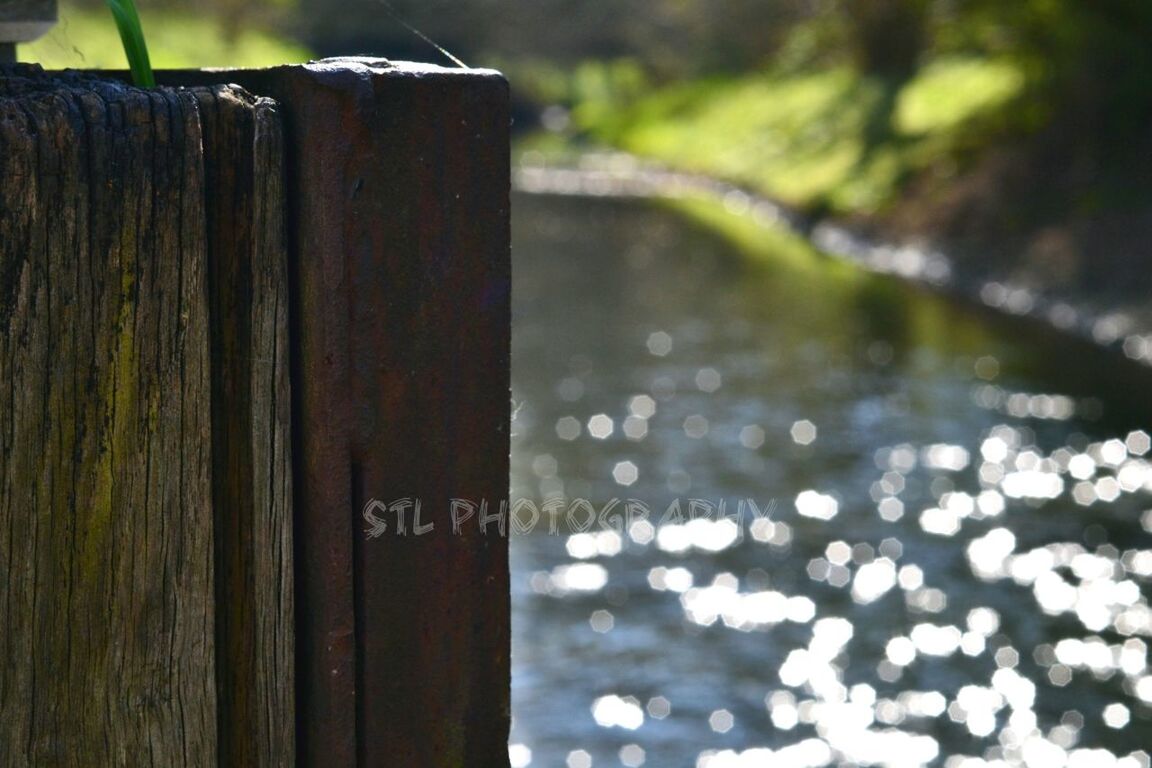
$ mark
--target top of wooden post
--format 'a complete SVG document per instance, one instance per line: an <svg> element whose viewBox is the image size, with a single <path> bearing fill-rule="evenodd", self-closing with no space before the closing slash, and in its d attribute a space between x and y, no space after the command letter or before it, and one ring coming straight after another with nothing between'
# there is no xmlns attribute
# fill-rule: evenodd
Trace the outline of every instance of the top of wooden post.
<svg viewBox="0 0 1152 768"><path fill-rule="evenodd" d="M42 36L55 25L57 18L57 0L0 0L0 44L29 42Z"/></svg>

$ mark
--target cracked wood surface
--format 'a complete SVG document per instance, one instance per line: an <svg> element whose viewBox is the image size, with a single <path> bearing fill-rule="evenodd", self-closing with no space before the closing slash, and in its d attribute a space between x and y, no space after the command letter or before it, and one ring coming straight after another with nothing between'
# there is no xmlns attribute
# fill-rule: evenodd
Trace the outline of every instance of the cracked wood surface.
<svg viewBox="0 0 1152 768"><path fill-rule="evenodd" d="M277 100L285 116L294 290L294 385L297 462L296 523L297 675L298 762L302 766L507 768L509 720L509 587L507 530L480 525L480 514L454 532L451 499L482 501L493 516L508 502L510 395L509 107L507 82L492 70L455 69L356 57L252 71L158 73L162 82L201 83L219 75ZM388 533L369 540L364 507L405 498L421 501L421 520L434 528L418 536L410 513L407 534L401 535L390 513Z"/></svg>
<svg viewBox="0 0 1152 768"><path fill-rule="evenodd" d="M0 73L0 623L0 764L18 766L286 764L292 753L292 612L285 267L280 229L281 147L276 110L234 88L140 90L74 75L51 79L27 67ZM211 229L227 219L248 223L225 239Z"/></svg>

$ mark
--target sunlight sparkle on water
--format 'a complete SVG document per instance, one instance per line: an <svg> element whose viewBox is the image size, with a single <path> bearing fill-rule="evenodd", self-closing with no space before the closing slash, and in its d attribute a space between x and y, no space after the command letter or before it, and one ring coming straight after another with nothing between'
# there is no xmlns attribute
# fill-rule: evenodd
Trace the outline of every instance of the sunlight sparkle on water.
<svg viewBox="0 0 1152 768"><path fill-rule="evenodd" d="M620 749L619 756L622 765L626 766L626 768L638 768L644 764L646 760L646 753L644 749L636 744L629 744L624 746Z"/></svg>
<svg viewBox="0 0 1152 768"><path fill-rule="evenodd" d="M631 398L629 401L628 407L631 414L641 419L648 419L654 416L656 412L656 401L648 395L638 395Z"/></svg>
<svg viewBox="0 0 1152 768"><path fill-rule="evenodd" d="M722 376L716 369L710 367L700 369L695 376L695 382L698 389L703 392L710 393L716 392L722 384Z"/></svg>
<svg viewBox="0 0 1152 768"><path fill-rule="evenodd" d="M690 571L682 567L667 568L661 566L650 569L648 576L648 582L652 589L659 591L668 591L683 593L693 586L694 578Z"/></svg>
<svg viewBox="0 0 1152 768"><path fill-rule="evenodd" d="M996 528L984 535L971 541L967 546L966 553L971 567L975 575L982 579L991 581L1007 575L1006 561L1016 548L1016 536L1006 528Z"/></svg>
<svg viewBox="0 0 1152 768"><path fill-rule="evenodd" d="M1000 627L1000 617L997 611L991 608L985 607L978 607L969 611L967 618L967 625L970 630L986 637L989 637L997 632Z"/></svg>
<svg viewBox="0 0 1152 768"><path fill-rule="evenodd" d="M606 610L601 609L594 612L590 617L589 622L592 629L596 632L602 634L609 632L615 627L615 618L612 613Z"/></svg>
<svg viewBox="0 0 1152 768"><path fill-rule="evenodd" d="M581 749L569 752L566 761L567 768L591 768L593 764L592 756L586 751Z"/></svg>
<svg viewBox="0 0 1152 768"><path fill-rule="evenodd" d="M1005 475L1002 484L1002 489L1005 496L1012 498L1056 499L1064 492L1064 481L1057 473L1032 470L1026 471L1012 472Z"/></svg>
<svg viewBox="0 0 1152 768"><path fill-rule="evenodd" d="M949 625L941 626L928 623L922 623L914 626L909 636L918 653L929 656L948 656L956 652L959 648L962 634L957 627Z"/></svg>
<svg viewBox="0 0 1152 768"><path fill-rule="evenodd" d="M763 428L757 425L749 425L742 428L739 435L739 440L744 447L753 450L760 448L764 445L766 438L766 434Z"/></svg>
<svg viewBox="0 0 1152 768"><path fill-rule="evenodd" d="M655 526L647 520L636 520L629 526L628 531L629 538L638 545L646 545L652 542L655 538L656 532Z"/></svg>
<svg viewBox="0 0 1152 768"><path fill-rule="evenodd" d="M612 474L618 484L625 486L629 486L635 483L638 478L638 469L636 464L631 461L622 461L615 464Z"/></svg>
<svg viewBox="0 0 1152 768"><path fill-rule="evenodd" d="M532 757L532 752L530 748L522 744L509 744L509 760L511 768L526 768L531 765Z"/></svg>
<svg viewBox="0 0 1152 768"><path fill-rule="evenodd" d="M804 446L809 445L815 441L817 437L817 426L810 421L805 419L794 422L790 430L790 434L792 439L796 444Z"/></svg>
<svg viewBox="0 0 1152 768"><path fill-rule="evenodd" d="M564 594L570 592L595 592L600 590L608 583L608 571L602 566L591 563L582 563L568 566L559 566L553 570L550 579L553 590L556 594Z"/></svg>
<svg viewBox="0 0 1152 768"><path fill-rule="evenodd" d="M627 438L634 441L642 441L648 434L649 427L647 419L634 415L630 415L624 419L622 430Z"/></svg>
<svg viewBox="0 0 1152 768"><path fill-rule="evenodd" d="M726 733L732 729L734 725L734 719L732 713L725 709L721 709L713 712L709 718L709 725L712 731L722 734Z"/></svg>
<svg viewBox="0 0 1152 768"><path fill-rule="evenodd" d="M812 738L775 750L767 748L752 748L739 752L732 750L715 751L709 750L700 753L696 761L696 768L759 768L766 765L782 768L818 768L829 765L833 759L831 748L823 739Z"/></svg>
<svg viewBox="0 0 1152 768"><path fill-rule="evenodd" d="M833 496L819 493L813 490L804 490L796 497L795 504L797 511L804 516L822 520L829 520L836 516L839 510L839 504Z"/></svg>
<svg viewBox="0 0 1152 768"><path fill-rule="evenodd" d="M811 621L815 614L815 603L806 596L790 596L771 590L743 593L739 592L735 580L722 573L709 587L687 589L680 598L687 618L694 623L704 626L710 626L720 620L729 628L747 631L788 621L802 624Z"/></svg>
<svg viewBox="0 0 1152 768"><path fill-rule="evenodd" d="M578 559L588 559L599 556L614 556L621 551L623 544L620 534L612 530L604 530L579 533L569 536L566 543L566 549L570 557Z"/></svg>
<svg viewBox="0 0 1152 768"><path fill-rule="evenodd" d="M718 552L728 548L738 541L741 534L740 529L732 519L711 520L699 517L684 524L669 523L658 527L656 534L656 544L659 549L672 553L682 553L694 548L708 552Z"/></svg>
<svg viewBox="0 0 1152 768"><path fill-rule="evenodd" d="M698 414L691 414L683 421L683 428L686 435L691 438L698 439L705 437L708 434L710 427L708 419L702 415Z"/></svg>
<svg viewBox="0 0 1152 768"><path fill-rule="evenodd" d="M644 721L644 713L637 700L632 696L622 697L615 695L609 695L597 699L592 706L592 714L598 725L605 727L617 727L628 730L634 730L640 727Z"/></svg>
<svg viewBox="0 0 1152 768"><path fill-rule="evenodd" d="M668 355L672 350L672 339L670 335L662 331L658 331L650 334L647 341L647 345L649 352L653 355L662 357Z"/></svg>
<svg viewBox="0 0 1152 768"><path fill-rule="evenodd" d="M613 421L608 415L601 413L591 417L588 422L588 432L594 438L602 440L608 438L614 432L614 425Z"/></svg>
<svg viewBox="0 0 1152 768"><path fill-rule="evenodd" d="M1138 752L1125 756L1083 745L1084 720L1041 727L1036 705L1043 691L1073 689L1081 680L1114 681L1119 697L1091 711L1098 728L1128 731L1140 707L1152 704L1146 637L1152 635L1152 611L1143 593L1152 572L1152 548L1120 550L1108 544L1056 541L1020 548L1021 529L1012 521L1022 508L1058 500L1084 506L1112 503L1127 495L1152 490L1152 465L1143 457L1152 447L1146 431L1133 429L1123 438L1077 442L1045 452L1028 427L1000 423L985 432L972 452L955 443L899 444L874 453L879 475L868 489L883 521L899 523L907 500L917 499L919 528L938 539L955 539L971 577L985 584L1004 582L1025 595L1036 615L1068 616L1083 632L1031 647L1009 642L1000 610L959 601L961 626L922 620L929 615L952 618L951 589L925 585L925 570L908 555L903 533L870 542L829 536L806 562L808 581L848 590L853 605L870 606L897 590L907 614L921 619L889 634L871 661L875 684L846 681L855 628L849 619L820 615L819 603L801 590L769 588L771 570L751 569L744 580L725 570L701 583L696 562L648 567L645 580L652 593L675 596L687 622L719 631L787 633L812 628L807 644L784 649L775 669L783 687L764 693L766 721L780 735L807 726L818 735L784 746L700 751L696 765L835 765L922 766L937 762L942 748L934 736L901 727L920 721L945 720L973 737L999 743L982 757L950 756L943 763L950 768L984 765L1033 768L1109 765L1148 768ZM758 515L747 521L701 518L655 525L647 519L632 522L626 534L640 549L680 557L710 555L741 549L744 531L765 552L786 552L794 544L792 527L781 519ZM600 727L633 730L671 715L668 699L608 695L592 703L593 718ZM555 597L602 592L610 582L608 569L594 562L576 562L533 575L532 590ZM903 677L919 674L956 656L991 666L989 679L970 680L949 691L891 690ZM724 424L706 411L677 416L687 438L723 437L757 453L767 445L768 430L756 424ZM624 552L625 536L614 530L575 533L565 540L566 553L575 560L616 557ZM1002 411L1041 419L1062 418L1069 404L1057 396L1005 394ZM796 495L793 509L802 518L827 522L841 514L841 487L833 494L809 488ZM606 412L581 422L573 415L555 420L556 437L570 443L585 431L597 440L611 438L617 424ZM636 394L628 399L623 431L632 440L645 438L659 398ZM615 633L620 611L590 606L584 615L594 633ZM705 715L708 730L719 736L739 731L733 709L718 708ZM618 485L638 482L643 463L629 458L608 465ZM695 368L695 387L706 394L718 391L723 380L716 368ZM619 764L638 767L651 760L641 742L618 748ZM532 472L542 479L557 477L560 463L550 453L537 453ZM801 447L814 442L817 428L807 419L794 422L789 435ZM529 765L532 758L528 745L514 744L508 752L513 765ZM668 488L691 486L686 470L668 471ZM568 765L590 764L592 755L579 749L568 754ZM1144 530L1152 529L1152 508L1141 519Z"/></svg>
<svg viewBox="0 0 1152 768"><path fill-rule="evenodd" d="M921 453L921 463L926 467L956 472L964 469L970 461L968 450L960 446L945 444L934 444L923 449Z"/></svg>
<svg viewBox="0 0 1152 768"><path fill-rule="evenodd" d="M577 439L580 435L582 430L582 426L579 420L572 416L566 416L559 419L556 423L555 430L558 437L567 441L572 441Z"/></svg>
<svg viewBox="0 0 1152 768"><path fill-rule="evenodd" d="M657 720L663 720L671 714L671 705L668 699L662 696L657 696L650 699L647 704L646 708L648 715Z"/></svg>
<svg viewBox="0 0 1152 768"><path fill-rule="evenodd" d="M766 518L758 518L751 523L750 532L756 542L769 543L778 547L785 547L792 539L792 528L785 522L774 522ZM1149 564L1152 565L1152 559Z"/></svg>
<svg viewBox="0 0 1152 768"><path fill-rule="evenodd" d="M897 582L897 573L894 562L885 557L864 565L857 571L853 582L852 597L857 603L866 604L873 602L881 597L894 587Z"/></svg>
<svg viewBox="0 0 1152 768"><path fill-rule="evenodd" d="M631 521L621 530L533 536L518 590L571 630L563 636L532 621L523 623L548 644L543 683L579 693L585 741L519 721L509 756L511 765L930 766L947 768L1149 768L1147 754L1132 751L1152 708L1152 447L1148 426L1112 409L1113 404L1055 390L1061 379L1032 377L1012 338L984 341L957 329L957 341L910 346L887 327L855 329L841 347L726 315L721 323L671 315L670 299L694 297L648 289L663 241L658 227L621 260L643 277L634 296L649 325L622 333L623 348L586 338L562 353L535 392L518 386L528 406L516 425L518 483L545 496L588 497L598 509L610 497L743 495L777 499L769 513L739 520L659 516ZM1112 319L1096 328L1152 360L1152 338L1136 338ZM1041 297L996 284L987 297L1016 311ZM751 354L727 343L772 336L772 345ZM812 387L798 394L784 391L787 369ZM733 193L731 208L753 213L760 203ZM544 688L539 678L521 678L528 694Z"/></svg>

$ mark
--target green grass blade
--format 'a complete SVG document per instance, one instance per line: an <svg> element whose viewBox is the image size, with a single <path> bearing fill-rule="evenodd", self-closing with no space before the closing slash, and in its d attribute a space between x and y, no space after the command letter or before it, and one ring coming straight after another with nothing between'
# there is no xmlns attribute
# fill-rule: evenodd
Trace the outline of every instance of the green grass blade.
<svg viewBox="0 0 1152 768"><path fill-rule="evenodd" d="M133 0L106 0L106 4L112 13L117 26L128 62L134 84L139 87L155 87L155 81L139 17Z"/></svg>

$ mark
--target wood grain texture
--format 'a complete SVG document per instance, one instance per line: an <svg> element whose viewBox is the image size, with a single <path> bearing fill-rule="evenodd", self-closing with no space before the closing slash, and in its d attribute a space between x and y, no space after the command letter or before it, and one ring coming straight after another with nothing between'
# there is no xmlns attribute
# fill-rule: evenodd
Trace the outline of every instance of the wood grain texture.
<svg viewBox="0 0 1152 768"><path fill-rule="evenodd" d="M279 213L279 138L273 111L239 92L211 91L216 107L203 102L206 93L171 89L144 91L77 75L51 78L25 66L0 72L0 622L0 766L181 766L290 764L292 718L290 486L287 424L286 295ZM232 198L239 217L248 204L253 230L228 242L209 236L214 194L222 192L217 160L228 161L202 117L252 123L237 134L250 158L252 193ZM232 273L219 265L239 263L260 274L249 280L245 330L236 335L209 301L210 278ZM213 464L243 443L251 462L222 474ZM236 337L250 354L212 355L221 338ZM248 728L243 754L258 756L249 763L232 759L237 728ZM219 397L219 380L243 381L247 395ZM235 571L216 566L227 552L246 554ZM240 700L246 720L224 721ZM243 515L221 507L245 499ZM242 576L222 589L219 574ZM238 679L242 694L220 686ZM222 626L229 648L219 650ZM225 433L220 422L241 425ZM253 644L233 647L237 636Z"/></svg>
<svg viewBox="0 0 1152 768"><path fill-rule="evenodd" d="M294 756L294 647L292 585L292 507L287 266L284 237L283 136L275 102L253 97L233 86L207 86L195 90L203 125L208 249L208 285L212 346L213 505L215 512L216 643L220 766L278 766L291 764Z"/></svg>
<svg viewBox="0 0 1152 768"><path fill-rule="evenodd" d="M508 496L510 335L508 85L499 74L351 59L270 71L269 91L290 113L298 295L301 462L298 528L316 535L299 550L310 566L300 572L310 610L323 604L328 624L300 625L312 642L301 714L302 766L493 768L508 765L509 685L509 603L507 538L497 526L452 528L450 499L485 501L494 513ZM427 534L400 533L393 519L386 534L369 540L362 510L372 499L387 503L404 498L420 501Z"/></svg>
<svg viewBox="0 0 1152 768"><path fill-rule="evenodd" d="M495 767L508 766L509 686L508 540L494 522L484 531L476 518L454 533L449 500L456 497L486 503L493 514L508 497L510 304L508 86L499 73L357 59L338 59L259 71L228 71L228 79L277 100L285 115L292 243L296 490L298 756L300 766ZM363 508L374 499L387 504L401 498L420 499L422 520L435 526L426 535L398 535L394 520L383 537L367 539ZM161 73L162 82L203 83L210 73Z"/></svg>
<svg viewBox="0 0 1152 768"><path fill-rule="evenodd" d="M192 96L172 91L144 93L109 83L2 79L0 105L0 252L4 311L0 312L0 414L4 456L0 489L0 549L5 577L0 583L0 612L7 626L0 634L0 743L9 766L202 765L215 757L216 727L213 642L210 399L200 132Z"/></svg>

